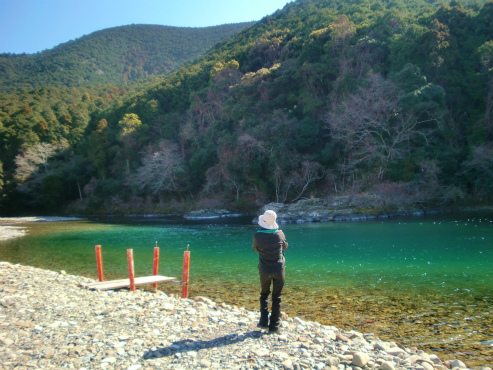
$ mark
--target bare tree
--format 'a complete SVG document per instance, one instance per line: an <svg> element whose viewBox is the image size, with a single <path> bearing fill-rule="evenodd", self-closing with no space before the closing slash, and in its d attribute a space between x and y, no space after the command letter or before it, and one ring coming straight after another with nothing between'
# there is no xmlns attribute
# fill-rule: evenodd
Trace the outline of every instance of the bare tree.
<svg viewBox="0 0 493 370"><path fill-rule="evenodd" d="M235 163L235 167L242 167L250 161L257 156L262 156L267 155L270 151L262 140L258 140L247 133L241 133L238 138L237 146L234 151L234 155L232 159Z"/></svg>
<svg viewBox="0 0 493 370"><path fill-rule="evenodd" d="M206 181L203 190L204 193L207 194L220 192L224 190L224 188L235 192L235 197L237 202L239 199L241 190L245 187L243 182L234 174L230 172L224 164L218 164L211 167L206 171Z"/></svg>
<svg viewBox="0 0 493 370"><path fill-rule="evenodd" d="M318 180L322 179L324 174L323 167L317 162L316 162L306 160L301 163L301 168L297 174L297 178L298 176L297 182L301 188L301 190L297 197L293 198L293 202L298 200L302 196L309 186L309 185Z"/></svg>
<svg viewBox="0 0 493 370"><path fill-rule="evenodd" d="M142 166L138 168L137 172L134 178L135 182L138 183L140 188L150 190L152 194L157 194L163 191L174 191L179 189L179 175L185 171L183 158L175 146L169 146L146 156L142 161Z"/></svg>
<svg viewBox="0 0 493 370"><path fill-rule="evenodd" d="M229 175L225 165L221 164L217 164L209 168L206 172L206 180L204 185L203 192L207 194L213 192L222 191L221 186L225 181L225 180Z"/></svg>
<svg viewBox="0 0 493 370"><path fill-rule="evenodd" d="M281 167L277 164L276 167L273 173L272 180L273 178L275 185L276 201L278 204L281 200L281 188L283 176L283 172ZM282 200L283 203L285 200L285 196Z"/></svg>
<svg viewBox="0 0 493 370"><path fill-rule="evenodd" d="M227 120L228 118L224 105L229 95L229 90L230 86L236 84L241 78L241 74L237 69L228 67L236 64L233 61L228 63L217 63L212 72L216 85L199 94L193 95L192 103L182 127L182 138L186 140L188 135L194 132L204 136L210 128L213 122Z"/></svg>
<svg viewBox="0 0 493 370"><path fill-rule="evenodd" d="M311 184L323 178L324 176L324 168L317 162L302 160L298 157L293 159L294 166L292 166L293 169L286 175L282 168L278 164L276 167L271 178L275 184L276 202L285 202L289 194L296 191L298 195L292 200L293 202L298 200L305 192Z"/></svg>
<svg viewBox="0 0 493 370"><path fill-rule="evenodd" d="M20 154L16 156L15 161L17 167L15 173L15 178L17 182L21 183L25 182L29 178L40 173L47 173L50 167L49 160L51 158L57 153L57 147L47 143L37 143L21 152Z"/></svg>
<svg viewBox="0 0 493 370"><path fill-rule="evenodd" d="M420 162L421 173L420 171L420 177L418 182L415 186L417 197L417 202L423 202L437 197L440 191L441 187L439 181L439 176L441 171L439 166L436 160L424 160Z"/></svg>
<svg viewBox="0 0 493 370"><path fill-rule="evenodd" d="M235 191L236 197L236 201L238 202L239 200L240 192L244 187L244 186L241 180L239 180L236 176L232 175L234 176L230 176L225 180L227 180L226 184L230 189Z"/></svg>
<svg viewBox="0 0 493 370"><path fill-rule="evenodd" d="M45 143L37 143L31 147L24 149L21 153L16 156L15 161L17 167L14 176L15 181L19 184L18 189L22 192L28 194L34 194L40 190L42 180L53 172L52 165L50 160L57 154L59 148L53 145Z"/></svg>
<svg viewBox="0 0 493 370"><path fill-rule="evenodd" d="M382 178L388 165L402 157L408 148L407 144L414 136L420 136L427 140L427 133L419 128L419 123L411 113L404 113L399 106L399 95L400 91L394 83L375 73L370 73L366 87L361 88L358 92L349 96L337 105L334 110L325 116L325 121L330 129L333 138L340 143L346 154L341 167L342 173L353 177L359 166L364 165L377 168L377 178Z"/></svg>
<svg viewBox="0 0 493 370"><path fill-rule="evenodd" d="M463 163L464 169L461 174L461 176L471 171L481 174L480 176L474 176L475 184L479 191L480 188L490 193L493 188L493 143L486 143L472 148L471 159Z"/></svg>

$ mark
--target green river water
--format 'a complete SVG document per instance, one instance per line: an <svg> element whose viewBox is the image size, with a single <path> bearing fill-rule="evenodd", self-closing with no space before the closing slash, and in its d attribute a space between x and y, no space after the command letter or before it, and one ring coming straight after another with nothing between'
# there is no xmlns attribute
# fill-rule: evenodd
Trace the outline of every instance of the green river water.
<svg viewBox="0 0 493 370"><path fill-rule="evenodd" d="M440 357L460 358L470 366L493 364L493 214L470 214L425 216L350 223L325 223L281 225L289 243L286 253L286 283L282 309L288 314L343 328L375 333L378 337L437 352ZM253 309L257 309L258 293L257 255L251 248L252 235L257 228L249 218L216 219L187 222L175 219L138 218L114 219L28 224L29 234L24 237L0 242L0 260L97 278L94 245L102 245L105 280L127 277L126 249L133 248L136 276L152 275L153 248L157 244L160 248L159 274L181 278L183 254L188 245L191 252L190 273L190 296L204 295L216 300ZM161 289L169 293L178 293L179 285L162 284Z"/></svg>

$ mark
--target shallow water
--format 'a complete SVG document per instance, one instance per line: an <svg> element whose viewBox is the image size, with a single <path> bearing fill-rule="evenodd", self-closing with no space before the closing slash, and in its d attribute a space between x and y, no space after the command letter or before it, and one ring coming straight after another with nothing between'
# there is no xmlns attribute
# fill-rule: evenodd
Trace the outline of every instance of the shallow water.
<svg viewBox="0 0 493 370"><path fill-rule="evenodd" d="M453 352L470 366L493 363L493 346L480 343L493 340L493 216L483 214L462 214L453 217L441 215L365 222L282 225L289 243L286 259L286 283L283 308L288 314L344 328L372 332L385 339L398 341L409 347L414 346L439 352L440 357L450 357ZM160 246L160 275L181 277L183 254L188 245L191 252L190 281L190 295L206 295L216 300L256 309L258 297L257 256L251 249L252 234L258 228L248 219L233 219L186 222L170 219L123 219L29 224L29 236L0 243L0 260L56 270L63 269L69 273L97 277L94 245L102 245L105 280L127 276L126 248L133 248L136 276L152 275L153 246ZM164 284L160 287L165 291L178 293L179 286Z"/></svg>

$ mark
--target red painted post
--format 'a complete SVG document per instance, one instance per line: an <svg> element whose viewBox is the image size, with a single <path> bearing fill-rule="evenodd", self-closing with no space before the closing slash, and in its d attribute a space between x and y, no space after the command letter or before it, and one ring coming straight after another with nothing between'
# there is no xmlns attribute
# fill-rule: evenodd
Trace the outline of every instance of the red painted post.
<svg viewBox="0 0 493 370"><path fill-rule="evenodd" d="M99 282L103 282L104 281L103 274L103 266L101 249L101 245L96 245L95 248L96 254L97 270Z"/></svg>
<svg viewBox="0 0 493 370"><path fill-rule="evenodd" d="M188 291L189 273L190 253L190 251L186 250L188 251L184 251L183 269L182 288L182 298L188 298Z"/></svg>
<svg viewBox="0 0 493 370"><path fill-rule="evenodd" d="M158 275L159 259L159 247L156 246L154 249L153 268L153 274L154 276ZM157 290L157 283L153 283L152 286L153 291L156 292ZM156 244L157 246L157 241Z"/></svg>
<svg viewBox="0 0 493 370"><path fill-rule="evenodd" d="M130 285L130 289L131 291L135 291L136 290L135 285L135 276L134 269L133 254L133 250L131 249L127 249L127 256L128 266Z"/></svg>

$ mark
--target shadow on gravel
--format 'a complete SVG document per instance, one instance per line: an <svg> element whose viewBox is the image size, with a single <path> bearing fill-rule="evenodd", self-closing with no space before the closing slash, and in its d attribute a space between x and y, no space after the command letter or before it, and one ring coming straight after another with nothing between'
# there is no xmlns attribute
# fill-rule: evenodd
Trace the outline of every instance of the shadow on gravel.
<svg viewBox="0 0 493 370"><path fill-rule="evenodd" d="M194 340L184 340L173 342L170 346L147 351L143 355L144 359L157 358L165 357L174 355L178 353L193 351L197 351L201 349L207 348L220 347L233 344L244 341L249 338L259 338L265 335L269 335L268 333L257 330L239 334L231 334L212 339L208 341Z"/></svg>

